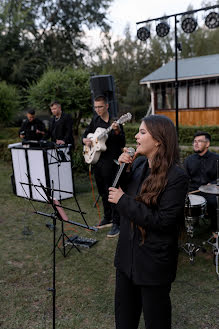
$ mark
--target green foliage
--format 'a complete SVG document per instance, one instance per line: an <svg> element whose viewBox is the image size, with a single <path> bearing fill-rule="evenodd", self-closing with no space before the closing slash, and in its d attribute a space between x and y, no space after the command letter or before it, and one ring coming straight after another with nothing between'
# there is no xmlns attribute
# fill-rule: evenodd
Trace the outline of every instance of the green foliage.
<svg viewBox="0 0 219 329"><path fill-rule="evenodd" d="M76 148L73 153L73 166L74 170L78 173L83 172L88 172L88 166L85 161L83 155L83 148L82 144L79 144Z"/></svg>
<svg viewBox="0 0 219 329"><path fill-rule="evenodd" d="M179 126L179 143L182 145L191 145L191 142L192 144L194 134L198 131L203 131L207 132L211 135L212 141L211 140L211 145L219 145L219 126Z"/></svg>
<svg viewBox="0 0 219 329"><path fill-rule="evenodd" d="M0 82L0 123L3 124L9 124L16 112L18 112L20 108L20 105L19 100L20 102L19 94L16 88L10 85L7 85L7 83L3 81L4 82Z"/></svg>
<svg viewBox="0 0 219 329"><path fill-rule="evenodd" d="M126 123L123 128L125 133L126 140L126 144L129 145L137 144L136 143L135 136L137 133L139 128L139 124L135 123Z"/></svg>
<svg viewBox="0 0 219 329"><path fill-rule="evenodd" d="M41 110L48 111L50 102L56 100L60 102L64 111L69 112L73 115L74 121L74 131L77 136L80 122L82 117L85 117L92 113L91 108L90 90L89 83L89 74L86 70L80 69L77 70L70 67L66 67L65 69L50 69L40 78L38 82L30 86L28 99L30 104L34 107Z"/></svg>
<svg viewBox="0 0 219 329"><path fill-rule="evenodd" d="M145 103L146 93L144 93L144 89L142 89L137 81L131 81L127 89L126 96L124 99L124 101L126 104L133 105L142 105Z"/></svg>
<svg viewBox="0 0 219 329"><path fill-rule="evenodd" d="M23 87L27 87L29 82L35 81L41 75L48 65L58 68L62 68L67 65L79 66L83 64L83 58L87 50L86 43L83 41L85 25L89 28L99 26L103 30L108 28L106 17L106 11L110 4L111 0L92 0L88 1L74 0L76 1L68 0L63 1L57 0L5 0L0 2L0 78Z"/></svg>
<svg viewBox="0 0 219 329"><path fill-rule="evenodd" d="M92 59L92 67L93 71L97 74L112 74L114 77L116 82L116 86L119 87L119 93L120 99L123 103L123 97L127 96L127 90L129 87L131 82L139 83L139 80L148 73L150 73L150 66L147 60L150 52L146 45L138 40L132 38L131 35L129 26L126 27L124 38L114 41L109 33L103 34L101 41L101 46L96 49L95 54ZM97 58L96 62L93 60Z"/></svg>
<svg viewBox="0 0 219 329"><path fill-rule="evenodd" d="M16 139L18 136L18 128L16 127L4 127L4 129L1 129L0 132L0 140L5 139Z"/></svg>

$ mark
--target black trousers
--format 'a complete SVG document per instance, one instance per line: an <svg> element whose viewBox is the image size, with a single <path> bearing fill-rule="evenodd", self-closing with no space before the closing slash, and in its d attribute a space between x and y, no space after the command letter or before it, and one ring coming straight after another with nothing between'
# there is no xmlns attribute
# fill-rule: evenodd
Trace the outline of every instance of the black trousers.
<svg viewBox="0 0 219 329"><path fill-rule="evenodd" d="M146 329L171 329L171 303L169 294L171 289L171 285L163 286L140 286L136 285L123 273L118 270L116 272L115 310L116 329L137 329L139 324L140 317L143 309L145 325Z"/></svg>

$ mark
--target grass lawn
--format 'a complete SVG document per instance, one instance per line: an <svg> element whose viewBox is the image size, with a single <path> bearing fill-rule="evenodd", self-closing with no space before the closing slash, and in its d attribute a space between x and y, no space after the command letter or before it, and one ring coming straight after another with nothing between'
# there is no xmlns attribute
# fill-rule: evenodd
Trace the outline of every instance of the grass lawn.
<svg viewBox="0 0 219 329"><path fill-rule="evenodd" d="M47 290L52 287L53 261L53 231L45 225L53 222L50 218L34 214L34 209L30 202L13 194L10 183L11 165L1 162L0 167L1 201L0 222L1 231L0 236L1 251L0 268L0 329L43 329L52 328L52 293ZM115 271L113 264L114 255L117 239L110 239L106 237L107 229L95 233L71 225L65 224L65 233L69 236L77 234L82 237L88 237L99 241L89 249L80 247L80 254L74 247L66 258L62 254L56 247L56 329L114 329L114 312L113 308ZM171 295L173 307L173 329L216 329L218 324L219 281L218 281L212 259L211 250L209 246L206 253L197 252L194 265L190 264L188 256L184 252L180 252L178 273L177 278L172 287ZM91 226L99 221L97 210L93 206L93 200L88 175L75 175L76 196L82 210L86 213L85 218ZM52 212L50 206L43 203L34 202L34 207L38 210L48 213ZM208 238L210 233L203 232L197 235L195 239L198 243ZM83 222L80 215L67 211L69 218L74 221ZM77 209L74 198L63 201L64 205ZM57 240L61 232L61 224L58 220L56 234ZM143 329L144 325L142 319L138 329Z"/></svg>

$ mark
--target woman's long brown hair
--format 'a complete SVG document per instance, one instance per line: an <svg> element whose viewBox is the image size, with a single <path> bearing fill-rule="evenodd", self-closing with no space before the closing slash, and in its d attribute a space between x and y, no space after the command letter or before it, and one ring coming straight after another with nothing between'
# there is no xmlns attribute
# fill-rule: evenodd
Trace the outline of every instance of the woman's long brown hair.
<svg viewBox="0 0 219 329"><path fill-rule="evenodd" d="M143 202L152 207L156 207L159 195L164 189L167 183L167 176L169 168L175 163L179 163L179 150L176 131L175 127L172 121L168 118L164 116L160 115L151 115L142 119L145 124L147 129L150 134L158 143L157 150L152 160L151 165L151 170L150 174L144 181L141 188L140 193L136 198L139 201ZM143 243L145 238L145 231L142 227L138 227L142 233Z"/></svg>

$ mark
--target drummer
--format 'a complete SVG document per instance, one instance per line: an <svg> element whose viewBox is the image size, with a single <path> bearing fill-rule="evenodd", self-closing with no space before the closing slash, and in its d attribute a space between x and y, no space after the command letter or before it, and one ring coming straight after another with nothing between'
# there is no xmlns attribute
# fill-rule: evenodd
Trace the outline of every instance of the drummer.
<svg viewBox="0 0 219 329"><path fill-rule="evenodd" d="M211 137L209 133L201 131L199 131L194 135L193 146L194 154L187 157L184 162L184 167L188 175L190 180L189 185L189 191L194 191L198 190L201 185L216 184L217 180L217 164L219 167L219 155L215 153L209 151L210 141L211 143ZM206 199L207 203L207 210L208 216L211 222L211 229L216 232L217 228L217 220L216 209L217 207L216 196L214 195L201 192L197 192L196 194L201 195Z"/></svg>

